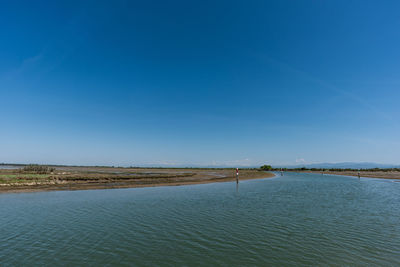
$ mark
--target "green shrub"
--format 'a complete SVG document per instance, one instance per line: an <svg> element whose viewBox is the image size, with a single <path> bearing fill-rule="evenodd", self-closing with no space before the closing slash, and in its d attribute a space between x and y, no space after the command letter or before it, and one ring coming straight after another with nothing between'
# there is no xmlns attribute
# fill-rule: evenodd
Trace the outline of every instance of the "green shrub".
<svg viewBox="0 0 400 267"><path fill-rule="evenodd" d="M54 172L55 168L50 167L42 165L34 164L30 164L26 166L22 169L23 172L27 172L41 174L47 174L53 172Z"/></svg>

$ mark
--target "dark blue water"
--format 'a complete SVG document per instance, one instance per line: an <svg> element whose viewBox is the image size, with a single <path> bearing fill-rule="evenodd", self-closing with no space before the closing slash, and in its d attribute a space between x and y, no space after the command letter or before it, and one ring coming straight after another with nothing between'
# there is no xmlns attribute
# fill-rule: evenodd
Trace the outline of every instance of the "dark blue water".
<svg viewBox="0 0 400 267"><path fill-rule="evenodd" d="M400 183L384 180L308 174L288 174L278 178L242 181L237 189L235 183L220 183L188 186L82 191L67 191L11 194L0 194L0 266L60 265L81 266L115 265L138 266L259 266L273 265L278 266L342 265L359 266L371 265L388 266L400 266Z"/></svg>

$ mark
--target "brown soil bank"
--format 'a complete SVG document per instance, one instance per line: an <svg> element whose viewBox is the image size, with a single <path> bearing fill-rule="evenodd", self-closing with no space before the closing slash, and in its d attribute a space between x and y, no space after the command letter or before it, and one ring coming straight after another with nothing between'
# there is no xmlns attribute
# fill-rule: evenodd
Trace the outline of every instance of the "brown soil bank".
<svg viewBox="0 0 400 267"><path fill-rule="evenodd" d="M400 172L398 171L360 171L360 176L364 178L373 178L392 179L400 179ZM345 176L354 176L358 177L358 171L325 171L324 174L344 175ZM299 171L297 172L312 173L321 173L321 171Z"/></svg>
<svg viewBox="0 0 400 267"><path fill-rule="evenodd" d="M120 188L143 187L196 184L220 182L235 181L235 171L232 169L174 169L152 168L147 169L143 168L118 168L96 167L57 167L53 172L46 174L27 173L21 170L0 170L0 193L5 192L28 192L39 191L62 190L76 190L97 189ZM267 172L255 170L248 170L244 169L240 171L240 180L274 177L274 174Z"/></svg>

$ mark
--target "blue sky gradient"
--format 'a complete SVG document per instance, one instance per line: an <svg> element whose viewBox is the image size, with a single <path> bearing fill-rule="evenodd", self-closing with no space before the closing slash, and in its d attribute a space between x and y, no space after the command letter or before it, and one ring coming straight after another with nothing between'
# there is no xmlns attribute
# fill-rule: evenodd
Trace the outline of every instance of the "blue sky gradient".
<svg viewBox="0 0 400 267"><path fill-rule="evenodd" d="M322 162L357 162L400 163L400 21L398 1L223 1L14 1L2 2L0 10L0 112L2 119L0 134L0 162L95 165L212 166L255 166L267 162L273 165Z"/></svg>

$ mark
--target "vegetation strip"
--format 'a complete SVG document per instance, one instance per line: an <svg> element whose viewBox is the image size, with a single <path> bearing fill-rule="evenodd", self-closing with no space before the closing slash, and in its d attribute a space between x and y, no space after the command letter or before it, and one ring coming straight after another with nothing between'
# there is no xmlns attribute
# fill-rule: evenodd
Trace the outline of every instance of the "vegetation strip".
<svg viewBox="0 0 400 267"><path fill-rule="evenodd" d="M14 169L0 169L0 192L25 191L62 190L109 188L134 187L166 185L177 185L203 183L231 181L235 181L235 174L234 169L199 169L201 168L191 169L184 168L178 169L164 169L160 168L154 169L90 167L77 167L65 166L59 167L36 165L29 165ZM240 175L241 180L272 177L273 173L268 173L255 169L242 169Z"/></svg>

